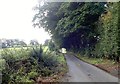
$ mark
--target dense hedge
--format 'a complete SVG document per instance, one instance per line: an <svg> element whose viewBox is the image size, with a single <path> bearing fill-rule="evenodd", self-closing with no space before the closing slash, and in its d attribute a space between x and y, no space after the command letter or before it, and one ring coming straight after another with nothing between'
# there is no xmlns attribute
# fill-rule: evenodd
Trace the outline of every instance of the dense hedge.
<svg viewBox="0 0 120 84"><path fill-rule="evenodd" d="M94 54L99 57L104 57L116 60L117 61L119 60L117 52L118 48L118 3L108 3L108 7L106 8L106 12L103 14L101 16L98 22L97 23L97 30L99 31L97 31L99 35L99 40L97 44L95 45L95 49Z"/></svg>

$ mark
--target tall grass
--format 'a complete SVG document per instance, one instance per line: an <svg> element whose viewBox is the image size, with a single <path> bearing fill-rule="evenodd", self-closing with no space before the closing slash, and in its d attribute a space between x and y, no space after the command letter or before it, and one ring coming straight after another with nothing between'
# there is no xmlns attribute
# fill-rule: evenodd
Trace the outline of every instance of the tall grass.
<svg viewBox="0 0 120 84"><path fill-rule="evenodd" d="M47 77L45 76L50 76L59 72L63 70L61 69L60 69L64 62L65 64L64 56L63 58L62 54L56 54L56 52L55 51L51 51L46 47L44 47L40 45L41 46L36 46L24 48L25 47L17 48L9 48L3 49L0 51L1 53L0 64L3 64L0 67L1 72L2 70L2 80L3 84L11 83L22 82L35 82L37 77L42 76Z"/></svg>

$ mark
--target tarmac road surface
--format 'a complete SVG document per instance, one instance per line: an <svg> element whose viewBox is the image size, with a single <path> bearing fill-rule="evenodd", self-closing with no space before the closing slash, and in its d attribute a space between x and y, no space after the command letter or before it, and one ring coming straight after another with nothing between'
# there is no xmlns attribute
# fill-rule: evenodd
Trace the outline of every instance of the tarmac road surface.
<svg viewBox="0 0 120 84"><path fill-rule="evenodd" d="M67 63L69 71L68 72L63 78L62 81L65 82L118 82L118 78L113 76L106 72L94 66L84 62L80 60L74 56L72 55L68 55L66 54L65 56Z"/></svg>

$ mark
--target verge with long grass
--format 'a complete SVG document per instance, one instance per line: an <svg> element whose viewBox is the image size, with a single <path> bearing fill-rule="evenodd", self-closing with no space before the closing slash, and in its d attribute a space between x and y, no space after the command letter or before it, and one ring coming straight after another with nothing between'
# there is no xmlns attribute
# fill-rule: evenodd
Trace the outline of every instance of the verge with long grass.
<svg viewBox="0 0 120 84"><path fill-rule="evenodd" d="M40 45L40 46L29 47L25 48L22 47L18 49L19 48L10 48L2 49L0 52L1 52L0 65L0 70L2 73L2 83L5 84L11 83L24 82L40 82L44 80L46 80L46 81L46 82L50 82L50 81L51 80L51 82L55 81L58 81L60 77L60 76L57 75L64 74L66 70L66 63L63 55L62 54L55 51L50 51L49 48L45 47L44 47ZM48 80L45 79L50 79L50 80Z"/></svg>

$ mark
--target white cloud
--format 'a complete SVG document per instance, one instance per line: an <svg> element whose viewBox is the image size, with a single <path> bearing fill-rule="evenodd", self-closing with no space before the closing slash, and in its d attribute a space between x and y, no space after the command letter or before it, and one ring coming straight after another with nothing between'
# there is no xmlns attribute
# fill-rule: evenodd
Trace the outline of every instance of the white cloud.
<svg viewBox="0 0 120 84"><path fill-rule="evenodd" d="M32 39L36 39L41 43L42 43L46 40L44 39L50 38L48 34L42 29L33 28L32 23L33 22L31 22L34 15L34 11L31 9L37 4L37 0L0 0L0 38L17 38L26 40L28 43L28 40Z"/></svg>

